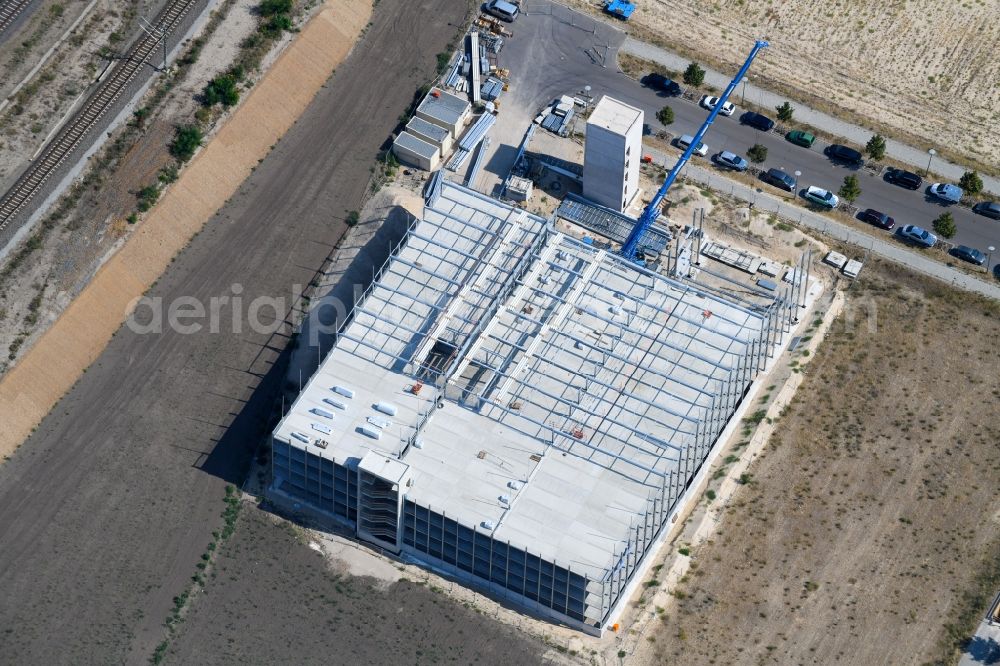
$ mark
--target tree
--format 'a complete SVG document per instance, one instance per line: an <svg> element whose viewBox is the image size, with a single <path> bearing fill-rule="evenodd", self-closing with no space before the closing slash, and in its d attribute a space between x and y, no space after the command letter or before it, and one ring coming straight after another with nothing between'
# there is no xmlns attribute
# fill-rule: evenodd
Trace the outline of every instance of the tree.
<svg viewBox="0 0 1000 666"><path fill-rule="evenodd" d="M670 106L665 106L657 112L656 116L660 123L664 125L671 125L674 121L674 112Z"/></svg>
<svg viewBox="0 0 1000 666"><path fill-rule="evenodd" d="M793 119L794 109L787 100L776 108L778 118L783 122L789 122Z"/></svg>
<svg viewBox="0 0 1000 666"><path fill-rule="evenodd" d="M886 148L886 143L884 138L878 134L874 134L869 140L866 145L866 151L871 158L875 160L880 160L884 157Z"/></svg>
<svg viewBox="0 0 1000 666"><path fill-rule="evenodd" d="M933 230L939 235L945 238L950 238L954 236L956 232L956 226L953 218L951 212L944 212L933 221Z"/></svg>
<svg viewBox="0 0 1000 666"><path fill-rule="evenodd" d="M755 144L748 149L747 156L753 163L763 163L767 158L768 150L766 146L759 144Z"/></svg>
<svg viewBox="0 0 1000 666"><path fill-rule="evenodd" d="M981 192L983 188L983 183L981 178L976 171L968 171L964 173L959 182L960 187L967 193L972 194L977 194Z"/></svg>
<svg viewBox="0 0 1000 666"><path fill-rule="evenodd" d="M683 79L685 83L691 86L700 86L704 82L705 72L696 62L691 62L683 74Z"/></svg>
<svg viewBox="0 0 1000 666"><path fill-rule="evenodd" d="M862 191L858 180L856 176L852 174L845 177L842 185L838 193L845 200L852 203L860 196Z"/></svg>
<svg viewBox="0 0 1000 666"><path fill-rule="evenodd" d="M191 158L195 151L201 144L203 137L201 129L195 125L186 125L176 127L174 139L170 145L170 153L180 161L184 162Z"/></svg>

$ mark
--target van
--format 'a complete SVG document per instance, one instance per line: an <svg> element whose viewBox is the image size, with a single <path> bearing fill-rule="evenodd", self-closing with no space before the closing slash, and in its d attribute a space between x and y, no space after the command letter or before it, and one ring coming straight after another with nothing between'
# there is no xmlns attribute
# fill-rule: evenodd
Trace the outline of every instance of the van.
<svg viewBox="0 0 1000 666"><path fill-rule="evenodd" d="M777 188L789 192L794 192L797 184L795 177L779 169L772 168L765 172L761 173L760 178L765 182L772 185Z"/></svg>
<svg viewBox="0 0 1000 666"><path fill-rule="evenodd" d="M690 135L681 135L676 141L677 147L686 151L694 140L694 137ZM708 152L708 147L703 143L699 143L697 147L694 149L693 154L696 154L700 156L705 156Z"/></svg>
<svg viewBox="0 0 1000 666"><path fill-rule="evenodd" d="M489 0L484 8L486 12L506 22L513 22L519 14L519 7L511 3L504 0Z"/></svg>

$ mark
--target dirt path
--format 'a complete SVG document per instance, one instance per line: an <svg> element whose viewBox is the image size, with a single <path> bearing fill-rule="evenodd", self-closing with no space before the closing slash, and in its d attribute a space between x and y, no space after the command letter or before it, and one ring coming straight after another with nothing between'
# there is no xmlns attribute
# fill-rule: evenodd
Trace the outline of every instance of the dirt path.
<svg viewBox="0 0 1000 666"><path fill-rule="evenodd" d="M0 435L0 455L9 455L21 442L99 354L129 312L130 304L150 287L189 240L226 201L300 115L334 69L347 55L371 14L371 3L346 0L328 0L327 5L306 27L217 136L201 151L137 232L113 258L109 260L33 349L0 382L0 413L11 415Z"/></svg>

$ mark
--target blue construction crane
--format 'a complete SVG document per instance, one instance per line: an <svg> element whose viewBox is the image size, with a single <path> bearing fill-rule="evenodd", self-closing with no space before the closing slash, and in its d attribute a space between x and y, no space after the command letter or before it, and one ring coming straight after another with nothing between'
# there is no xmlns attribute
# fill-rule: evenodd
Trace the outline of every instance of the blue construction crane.
<svg viewBox="0 0 1000 666"><path fill-rule="evenodd" d="M769 42L758 40L755 44L744 64L725 90L688 147L668 174L664 182L639 218L631 233L621 248L620 254L625 257L634 261L642 259L638 255L640 243L643 237L659 216L662 203L678 174L688 161L693 152L700 144L703 137L728 99L731 93L743 78L760 50L768 46Z"/></svg>

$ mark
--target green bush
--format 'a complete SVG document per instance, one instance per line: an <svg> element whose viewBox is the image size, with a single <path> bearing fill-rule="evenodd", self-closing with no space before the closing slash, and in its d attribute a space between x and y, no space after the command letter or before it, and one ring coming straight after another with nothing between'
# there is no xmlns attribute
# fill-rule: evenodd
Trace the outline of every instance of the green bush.
<svg viewBox="0 0 1000 666"><path fill-rule="evenodd" d="M158 199L160 193L158 187L155 185L148 185L137 192L138 207L141 212L146 212L154 205Z"/></svg>
<svg viewBox="0 0 1000 666"><path fill-rule="evenodd" d="M977 171L968 171L964 173L959 182L959 186L968 194L979 194L983 189L983 182Z"/></svg>
<svg viewBox="0 0 1000 666"><path fill-rule="evenodd" d="M206 106L210 107L220 103L225 107L229 107L235 105L239 99L239 92L237 86L237 80L231 74L227 74L217 76L208 83L205 88L203 94L203 102Z"/></svg>
<svg viewBox="0 0 1000 666"><path fill-rule="evenodd" d="M880 160L884 157L886 149L886 144L885 139L881 136L875 133L869 140L866 145L866 151L871 158L876 160Z"/></svg>
<svg viewBox="0 0 1000 666"><path fill-rule="evenodd" d="M840 197L852 203L859 197L862 192L857 176L852 174L844 177L843 183L838 193Z"/></svg>
<svg viewBox="0 0 1000 666"><path fill-rule="evenodd" d="M683 79L686 84L692 86L701 86L704 81L705 75L705 70L700 67L696 62L691 62L683 74Z"/></svg>
<svg viewBox="0 0 1000 666"><path fill-rule="evenodd" d="M792 120L794 113L794 106L793 108L787 100L776 108L778 118L783 122L789 122Z"/></svg>
<svg viewBox="0 0 1000 666"><path fill-rule="evenodd" d="M952 214L949 212L944 212L933 221L933 230L939 235L945 238L952 238L955 234L957 230Z"/></svg>
<svg viewBox="0 0 1000 666"><path fill-rule="evenodd" d="M169 147L170 153L181 162L185 162L190 159L201 144L203 139L203 134L200 128L195 125L187 125L183 126L178 126L175 131L175 136Z"/></svg>
<svg viewBox="0 0 1000 666"><path fill-rule="evenodd" d="M767 160L768 151L767 147L761 144L755 144L748 149L747 156L753 163L762 163Z"/></svg>
<svg viewBox="0 0 1000 666"><path fill-rule="evenodd" d="M282 14L287 14L291 12L293 5L292 0L263 0L258 8L261 15L267 17L271 17Z"/></svg>
<svg viewBox="0 0 1000 666"><path fill-rule="evenodd" d="M293 28L290 17L283 14L272 16L262 27L262 31L267 35L272 37L276 37L284 31L289 31Z"/></svg>
<svg viewBox="0 0 1000 666"><path fill-rule="evenodd" d="M664 125L671 125L674 121L674 112L670 106L665 106L657 112L656 116L660 123Z"/></svg>

